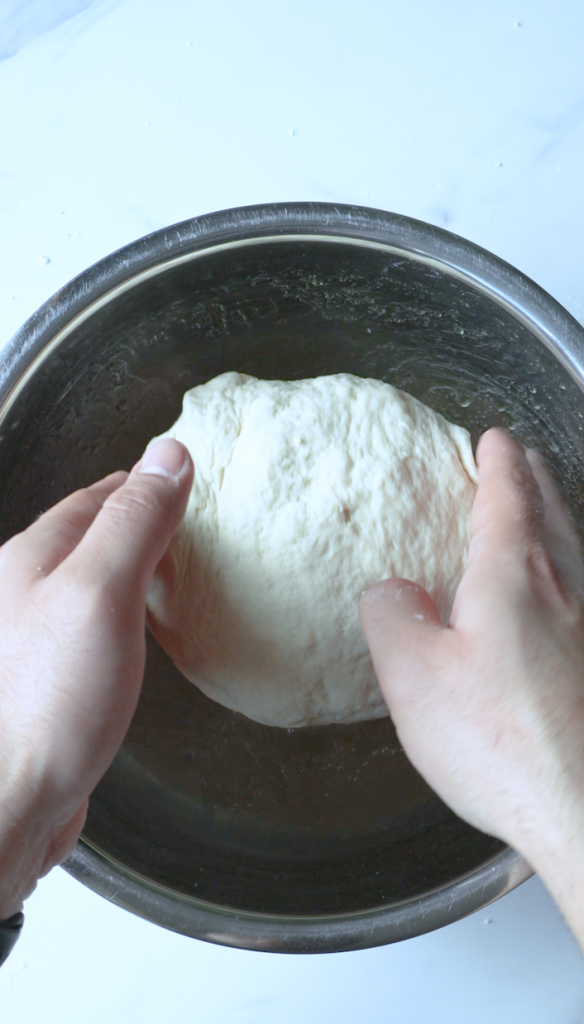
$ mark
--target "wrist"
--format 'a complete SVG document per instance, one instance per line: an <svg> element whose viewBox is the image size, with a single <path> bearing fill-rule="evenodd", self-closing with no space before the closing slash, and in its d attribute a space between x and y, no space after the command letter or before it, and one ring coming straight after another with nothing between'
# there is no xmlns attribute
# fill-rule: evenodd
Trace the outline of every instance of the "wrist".
<svg viewBox="0 0 584 1024"><path fill-rule="evenodd" d="M22 910L24 902L32 893L42 872L43 863L46 855L47 843L41 834L38 825L33 816L25 820L10 815L3 807L0 813L0 922Z"/></svg>
<svg viewBox="0 0 584 1024"><path fill-rule="evenodd" d="M40 787L31 781L31 773L24 771L0 772L0 920L5 920L21 910L25 899L32 894L41 875L50 843L51 825L47 812L47 801L43 800L39 792Z"/></svg>
<svg viewBox="0 0 584 1024"><path fill-rule="evenodd" d="M542 879L584 950L584 785L569 797L565 792L556 797L551 812L542 813L535 824L528 828L522 823L509 841L525 858Z"/></svg>

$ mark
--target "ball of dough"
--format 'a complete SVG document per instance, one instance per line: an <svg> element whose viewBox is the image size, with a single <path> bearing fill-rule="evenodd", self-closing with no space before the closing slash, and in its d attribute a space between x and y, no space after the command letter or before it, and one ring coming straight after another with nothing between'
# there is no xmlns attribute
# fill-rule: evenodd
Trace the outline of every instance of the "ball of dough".
<svg viewBox="0 0 584 1024"><path fill-rule="evenodd" d="M184 442L195 461L195 478L184 520L153 580L148 603L153 633L181 671L209 697L263 724L285 727L350 722L387 715L358 618L358 601L363 590L389 576L405 577L426 587L446 623L465 561L470 531L470 512L476 488L476 473L469 435L409 395L385 383L344 374L291 382L265 381L231 371L185 393L182 414L166 435Z"/></svg>

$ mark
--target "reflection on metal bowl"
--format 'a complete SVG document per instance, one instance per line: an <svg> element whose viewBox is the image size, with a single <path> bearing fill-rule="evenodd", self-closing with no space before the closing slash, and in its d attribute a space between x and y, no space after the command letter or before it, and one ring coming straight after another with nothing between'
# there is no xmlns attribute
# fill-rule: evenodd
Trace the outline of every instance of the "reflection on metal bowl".
<svg viewBox="0 0 584 1024"><path fill-rule="evenodd" d="M0 365L0 541L15 532L68 492L120 467L130 468L151 436L167 428L178 415L184 390L233 368L263 378L295 379L340 372L376 377L402 387L471 431L474 441L488 425L503 424L547 458L578 520L584 499L584 331L554 300L512 268L462 239L419 222L373 210L313 203L244 208L198 218L153 234L102 261L65 287L32 317L3 352ZM287 731L261 726L208 700L182 677L151 638L143 696L123 748L93 795L84 834L66 867L75 877L113 901L166 927L212 941L270 951L312 952L354 949L406 938L448 923L483 906L528 877L530 869L515 852L466 825L450 812L409 765L389 720Z"/></svg>

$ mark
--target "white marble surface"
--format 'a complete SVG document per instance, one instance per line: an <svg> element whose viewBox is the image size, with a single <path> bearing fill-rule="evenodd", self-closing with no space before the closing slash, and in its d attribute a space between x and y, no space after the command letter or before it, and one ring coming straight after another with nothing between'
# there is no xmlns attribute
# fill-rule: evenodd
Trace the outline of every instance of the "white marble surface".
<svg viewBox="0 0 584 1024"><path fill-rule="evenodd" d="M206 211L255 202L314 199L359 203L402 212L446 227L483 245L531 275L584 323L584 202L584 79L582 72L584 9L576 0L493 0L482 4L459 0L279 0L213 0L0 0L0 345L56 289L99 257L153 229ZM488 910L431 935L382 949L332 956L295 958L227 950L173 935L130 916L55 870L28 901L26 931L0 976L0 1013L3 1024L116 1021L143 1024L165 1019L222 1024L390 1022L400 1024L579 1024L584 1021L584 966L576 946L541 884L534 879Z"/></svg>

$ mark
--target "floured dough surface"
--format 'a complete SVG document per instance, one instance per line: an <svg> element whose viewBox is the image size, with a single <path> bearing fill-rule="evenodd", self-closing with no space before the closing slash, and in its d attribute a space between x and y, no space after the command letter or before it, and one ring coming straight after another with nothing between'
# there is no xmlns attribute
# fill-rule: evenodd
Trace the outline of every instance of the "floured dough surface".
<svg viewBox="0 0 584 1024"><path fill-rule="evenodd" d="M265 381L230 371L186 393L181 416L166 435L185 443L195 462L195 479L185 518L153 581L148 600L153 632L180 670L209 697L261 723L284 727L357 721L387 715L358 618L358 603L362 590L392 575L421 583L434 597L443 622L447 620L466 557L477 476L469 436L411 396L379 381L343 374L293 382Z"/></svg>

